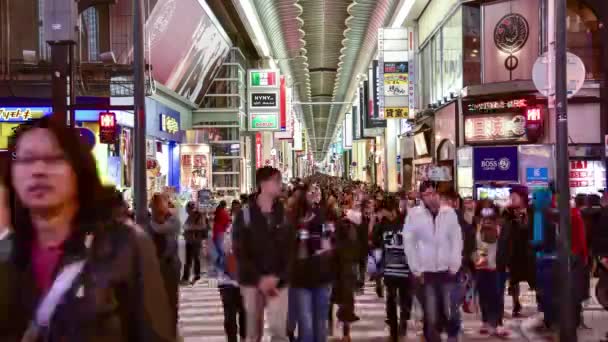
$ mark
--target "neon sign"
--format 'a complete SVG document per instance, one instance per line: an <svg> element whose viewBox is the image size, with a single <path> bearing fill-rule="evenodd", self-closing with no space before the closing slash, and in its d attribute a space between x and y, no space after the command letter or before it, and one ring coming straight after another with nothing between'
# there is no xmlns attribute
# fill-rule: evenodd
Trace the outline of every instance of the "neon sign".
<svg viewBox="0 0 608 342"><path fill-rule="evenodd" d="M478 113L499 111L504 110L511 109L515 109L526 108L528 105L528 99L515 99L513 100L504 101L502 100L496 101L492 101L477 103L471 103L466 106L468 112L473 113Z"/></svg>
<svg viewBox="0 0 608 342"><path fill-rule="evenodd" d="M161 131L166 132L170 134L174 134L178 132L179 130L179 125L178 121L174 118L170 116L163 114L162 113L160 117L161 123Z"/></svg>
<svg viewBox="0 0 608 342"><path fill-rule="evenodd" d="M43 117L46 113L50 113L51 109L46 107L44 108L33 108L35 109L27 108L0 108L0 121L27 121L31 119Z"/></svg>
<svg viewBox="0 0 608 342"><path fill-rule="evenodd" d="M528 110L527 108L526 115L527 121L541 121L541 109L539 108L529 108Z"/></svg>

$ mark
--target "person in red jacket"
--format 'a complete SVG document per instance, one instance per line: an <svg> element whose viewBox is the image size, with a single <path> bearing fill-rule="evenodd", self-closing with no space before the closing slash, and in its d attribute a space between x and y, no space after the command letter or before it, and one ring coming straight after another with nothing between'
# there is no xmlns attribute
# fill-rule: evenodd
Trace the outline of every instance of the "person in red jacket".
<svg viewBox="0 0 608 342"><path fill-rule="evenodd" d="M215 211L213 228L212 233L214 246L217 253L217 257L215 261L215 266L218 271L223 269L224 257L224 252L223 248L224 242L224 236L230 225L232 220L226 208L227 206L227 202L222 200L219 204Z"/></svg>

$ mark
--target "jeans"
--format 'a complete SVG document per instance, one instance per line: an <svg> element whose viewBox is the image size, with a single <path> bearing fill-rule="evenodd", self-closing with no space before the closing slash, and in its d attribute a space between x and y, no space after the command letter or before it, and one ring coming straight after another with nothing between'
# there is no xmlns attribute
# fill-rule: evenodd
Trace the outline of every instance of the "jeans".
<svg viewBox="0 0 608 342"><path fill-rule="evenodd" d="M288 342L287 331L288 299L288 289L284 288L278 289L277 295L273 297L266 297L255 287L242 286L241 291L246 317L246 342L260 342L263 336L264 324L264 310L267 310L268 329L271 336L271 342Z"/></svg>
<svg viewBox="0 0 608 342"><path fill-rule="evenodd" d="M192 268L194 266L194 275L196 278L200 278L201 272L201 257L200 259L201 247L202 247L200 242L187 242L185 248L186 246L186 259L182 276L182 280L189 281Z"/></svg>
<svg viewBox="0 0 608 342"><path fill-rule="evenodd" d="M421 287L421 301L424 312L424 337L426 342L441 342L441 329L442 314L445 318L447 331L449 339L457 338L460 332L460 308L455 303L452 298L456 284L456 277L446 272L429 272L423 274L423 283Z"/></svg>
<svg viewBox="0 0 608 342"><path fill-rule="evenodd" d="M224 242L224 236L225 235L221 234L220 235L213 237L213 241L217 256L215 262L215 266L217 271L218 271L224 270L224 252L223 248Z"/></svg>
<svg viewBox="0 0 608 342"><path fill-rule="evenodd" d="M407 328L407 321L409 320L413 302L414 286L412 279L408 278L385 278L385 283L387 291L386 296L386 310L390 333L391 341L397 341L399 337L399 330L400 324L404 324ZM400 310L400 317L398 317L397 310L398 305Z"/></svg>
<svg viewBox="0 0 608 342"><path fill-rule="evenodd" d="M223 307L224 317L224 330L226 334L228 342L238 342L238 336L245 340L246 332L245 313L242 298L239 287L229 286L225 287L220 287L220 294Z"/></svg>
<svg viewBox="0 0 608 342"><path fill-rule="evenodd" d="M296 302L298 337L298 342L327 342L328 330L327 314L329 310L329 302L330 290L328 286L313 288L297 288L291 289L294 293L294 298Z"/></svg>
<svg viewBox="0 0 608 342"><path fill-rule="evenodd" d="M297 326L297 311L298 307L296 299L296 293L291 287L288 291L288 313L287 330L289 334L295 334Z"/></svg>
<svg viewBox="0 0 608 342"><path fill-rule="evenodd" d="M493 270L477 270L476 275L476 282L480 305L482 322L488 324L490 327L495 328L501 323L504 310L504 279L500 273L500 272Z"/></svg>

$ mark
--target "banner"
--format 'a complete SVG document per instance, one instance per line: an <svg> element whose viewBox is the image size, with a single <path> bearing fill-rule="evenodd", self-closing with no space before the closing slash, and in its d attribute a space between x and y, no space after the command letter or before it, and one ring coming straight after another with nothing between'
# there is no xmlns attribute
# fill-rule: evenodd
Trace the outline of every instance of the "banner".
<svg viewBox="0 0 608 342"><path fill-rule="evenodd" d="M303 149L303 133L301 128L301 124L298 119L294 118L293 123L294 123L294 127L293 140L294 138L293 147L294 151L302 151Z"/></svg>
<svg viewBox="0 0 608 342"><path fill-rule="evenodd" d="M380 80L379 85L380 89L379 108L379 116L384 119L401 119L409 117L409 103L408 103L410 91L409 68L410 51L408 41L408 29L404 28L380 28L378 34L378 76Z"/></svg>
<svg viewBox="0 0 608 342"><path fill-rule="evenodd" d="M256 133L255 138L256 158L256 169L262 168L263 164L263 159L262 138L262 134L260 133Z"/></svg>

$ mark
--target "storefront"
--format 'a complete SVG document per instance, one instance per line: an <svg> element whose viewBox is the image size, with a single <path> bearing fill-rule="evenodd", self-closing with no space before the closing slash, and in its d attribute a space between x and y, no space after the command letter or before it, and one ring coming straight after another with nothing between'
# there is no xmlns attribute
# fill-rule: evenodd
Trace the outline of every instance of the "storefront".
<svg viewBox="0 0 608 342"><path fill-rule="evenodd" d="M548 142L548 137L545 133L547 110L542 100L532 96L508 97L500 96L477 99L465 99L462 103L462 127L460 136L465 145L471 146L458 149L458 169L457 186L461 196L479 199L491 199L503 205L508 200L510 184L524 184L530 186L546 186L552 177L554 168L552 159L553 150L551 145L538 145L538 143Z"/></svg>
<svg viewBox="0 0 608 342"><path fill-rule="evenodd" d="M180 145L183 139L183 134L181 127L180 112L147 97L146 102L146 120L147 128L146 133L147 183L149 200L155 192L167 192L176 194L180 193Z"/></svg>
<svg viewBox="0 0 608 342"><path fill-rule="evenodd" d="M115 144L102 144L99 139L99 116L104 110L78 110L75 114L77 127L81 128L81 136L86 137L92 145L92 152L96 161L99 174L105 184L115 186L122 191L131 188L132 168L132 129L134 125L134 116L131 112L115 111L117 127L119 134ZM16 127L31 120L37 119L52 113L52 107L28 106L21 107L8 107L0 108L0 150L6 151L8 147L8 140Z"/></svg>

